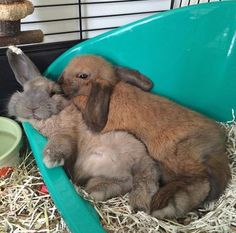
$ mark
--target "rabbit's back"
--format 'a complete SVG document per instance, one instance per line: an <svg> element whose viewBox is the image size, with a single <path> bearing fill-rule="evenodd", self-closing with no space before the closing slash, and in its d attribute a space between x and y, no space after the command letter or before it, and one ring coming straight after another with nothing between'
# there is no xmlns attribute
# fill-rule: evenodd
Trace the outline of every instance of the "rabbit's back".
<svg viewBox="0 0 236 233"><path fill-rule="evenodd" d="M170 166L171 171L176 167L177 172L182 172L180 169L184 161L194 163L198 160L204 159L202 154L207 154L210 150L213 151L216 149L224 150L225 132L220 128L218 124L196 112L181 106L165 98L150 93L144 92L138 88L132 86L121 82L114 89L110 103L108 119L106 126L103 130L103 132L109 132L111 129L126 130L132 133L142 140L147 147L148 151L153 158L161 161L165 160L165 164ZM188 142L189 141L189 154L184 153L186 157L171 159L173 157L169 155L174 153L179 143ZM166 160L168 157L170 161ZM137 127L137 121L139 125Z"/></svg>

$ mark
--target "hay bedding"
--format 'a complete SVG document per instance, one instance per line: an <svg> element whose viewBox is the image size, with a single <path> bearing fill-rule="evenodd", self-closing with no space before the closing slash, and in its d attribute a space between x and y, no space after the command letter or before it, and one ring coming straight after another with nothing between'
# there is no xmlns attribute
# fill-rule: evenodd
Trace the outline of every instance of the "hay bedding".
<svg viewBox="0 0 236 233"><path fill-rule="evenodd" d="M91 202L94 206L101 218L101 221L104 227L108 232L131 233L150 233L154 232L169 233L191 233L220 232L225 233L232 232L236 232L236 123L235 119L222 125L226 128L228 135L227 150L229 155L232 174L232 181L223 196L217 202L206 205L202 208L188 214L184 218L176 220L158 220L149 216L142 212L132 214L131 210L128 204L128 193L123 197L119 197L111 199L105 202L94 202L81 188L77 188L80 195ZM20 167L14 171L6 178L0 178L0 233L11 232L17 233L20 232L37 232L68 233L69 231L56 209L49 195L41 192L40 188L43 184L40 174L30 153L28 153Z"/></svg>

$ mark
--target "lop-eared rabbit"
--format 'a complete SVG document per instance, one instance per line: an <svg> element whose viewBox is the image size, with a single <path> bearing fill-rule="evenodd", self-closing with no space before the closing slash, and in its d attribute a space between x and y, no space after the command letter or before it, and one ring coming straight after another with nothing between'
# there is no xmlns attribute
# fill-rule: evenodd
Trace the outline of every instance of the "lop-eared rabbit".
<svg viewBox="0 0 236 233"><path fill-rule="evenodd" d="M159 174L158 165L147 153L146 149L143 143L127 132L121 131L116 131L103 134L93 132L89 130L84 121L81 114L73 103L65 99L62 94L58 84L43 77L29 58L20 50L15 47L10 47L7 52L8 60L17 80L23 87L23 92L17 92L12 95L8 107L10 116L16 116L19 121L28 121L45 136L48 137L48 142L44 150L43 159L46 166L50 168L55 166L64 165L67 171L70 175L74 183L85 186L85 190L91 194L96 200L103 200L129 192L130 204L135 211L142 210L148 213L150 212L150 207L151 199L158 189Z"/></svg>
<svg viewBox="0 0 236 233"><path fill-rule="evenodd" d="M127 68L117 67L111 64L101 57L93 55L83 55L73 58L65 69L60 78L59 82L64 92L74 103L81 112L86 123L91 130L104 133L116 130L124 130L133 134L145 144L151 157L160 163L161 175L161 182L162 186L153 197L151 207L153 216L160 218L169 218L181 216L205 202L215 200L223 193L231 177L225 146L225 140L226 136L224 130L214 121L198 113L180 105L164 97L147 92L136 86L150 87L146 77L138 72L131 71Z"/></svg>

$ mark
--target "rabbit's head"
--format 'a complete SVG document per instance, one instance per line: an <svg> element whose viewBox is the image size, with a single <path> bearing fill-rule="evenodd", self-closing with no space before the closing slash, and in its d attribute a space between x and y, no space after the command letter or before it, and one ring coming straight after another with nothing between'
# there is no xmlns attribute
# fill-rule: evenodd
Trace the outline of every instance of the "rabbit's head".
<svg viewBox="0 0 236 233"><path fill-rule="evenodd" d="M64 92L69 98L73 98L74 96L83 95L88 96L88 101L86 106L85 115L85 119L87 124L92 130L96 131L100 131L105 126L109 109L109 104L110 96L114 87L119 81L123 81L129 83L138 87L146 91L150 90L152 87L152 82L146 77L142 74L135 70L123 67L114 66L107 61L101 57L93 55L83 55L72 59L68 66L64 70L59 80L59 82Z"/></svg>
<svg viewBox="0 0 236 233"><path fill-rule="evenodd" d="M112 88L118 81L114 71L113 66L100 57L91 55L87 55L85 56L79 56L71 60L70 64L64 69L63 73L59 79L59 82L64 92L67 96L71 97L79 95L89 95L92 87L95 83L99 84L103 88L107 87L108 88Z"/></svg>
<svg viewBox="0 0 236 233"><path fill-rule="evenodd" d="M66 101L62 95L60 94L61 92L60 86L56 83L47 79L41 75L39 71L30 59L19 49L15 47L11 46L7 51L7 57L10 65L15 75L16 80L23 86L23 92L15 92L10 99L8 106L9 115L14 116L21 120L28 119L35 119L39 120L48 118L52 115L56 114L62 110L65 107Z"/></svg>

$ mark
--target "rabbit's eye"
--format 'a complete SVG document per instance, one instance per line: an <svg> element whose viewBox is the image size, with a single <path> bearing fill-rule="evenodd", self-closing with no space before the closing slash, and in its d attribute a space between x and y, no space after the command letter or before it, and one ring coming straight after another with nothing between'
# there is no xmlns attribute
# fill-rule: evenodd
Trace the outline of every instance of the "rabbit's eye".
<svg viewBox="0 0 236 233"><path fill-rule="evenodd" d="M84 79L88 78L89 75L85 73L80 73L76 75L77 78Z"/></svg>
<svg viewBox="0 0 236 233"><path fill-rule="evenodd" d="M50 92L49 96L51 97L55 95L57 93L53 91L51 92Z"/></svg>

